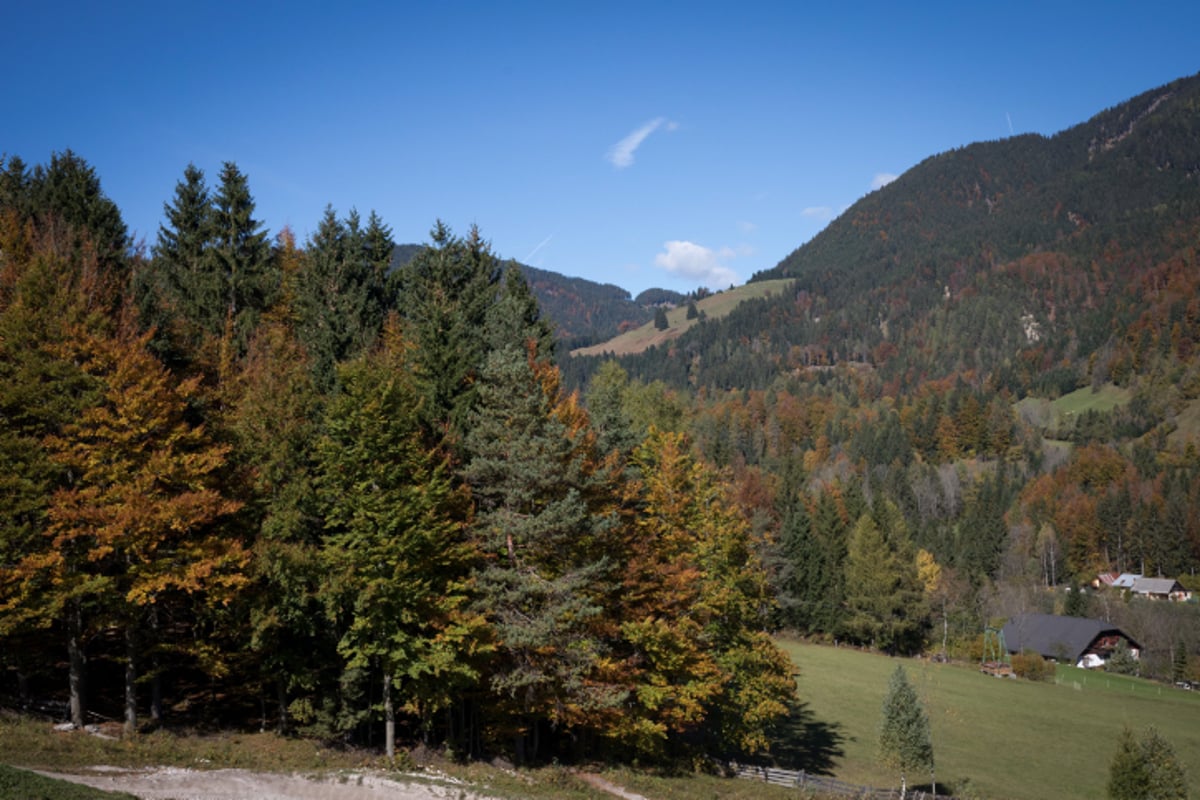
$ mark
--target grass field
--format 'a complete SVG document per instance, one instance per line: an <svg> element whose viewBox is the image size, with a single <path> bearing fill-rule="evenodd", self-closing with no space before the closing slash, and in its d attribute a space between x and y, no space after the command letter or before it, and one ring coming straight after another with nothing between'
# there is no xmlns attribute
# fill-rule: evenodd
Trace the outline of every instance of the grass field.
<svg viewBox="0 0 1200 800"><path fill-rule="evenodd" d="M876 734L882 698L890 675L897 663L903 663L930 716L938 781L948 789L961 789L966 778L977 795L988 798L1079 800L1104 797L1109 765L1122 727L1128 725L1139 732L1152 723L1173 746L1195 786L1200 779L1200 693L1186 692L1140 680L1060 666L1055 684L990 678L967 666L934 664L911 659L899 660L852 650L782 641L782 645L800 668L799 689L812 720L829 727L838 752L831 772L842 780L885 787L896 784L896 777L875 764Z"/></svg>
<svg viewBox="0 0 1200 800"><path fill-rule="evenodd" d="M1131 391L1111 384L1107 384L1094 392L1090 386L1082 388L1060 397L1051 403L1052 408L1059 414L1063 416L1077 415L1089 410L1104 412L1110 411L1118 406L1127 404L1131 397Z"/></svg>
<svg viewBox="0 0 1200 800"><path fill-rule="evenodd" d="M10 798L24 800L136 800L133 795L108 792L45 777L29 771L10 767L0 764L0 798Z"/></svg>
<svg viewBox="0 0 1200 800"><path fill-rule="evenodd" d="M572 355L602 355L606 353L621 355L640 353L652 346L660 345L677 337L698 323L698 319L687 320L687 308L685 304L667 312L668 326L664 331L656 329L653 322L649 322L639 328L629 331L606 342L572 351ZM770 280L747 284L712 295L696 302L697 310L712 320L723 318L743 302L779 293L792 280Z"/></svg>

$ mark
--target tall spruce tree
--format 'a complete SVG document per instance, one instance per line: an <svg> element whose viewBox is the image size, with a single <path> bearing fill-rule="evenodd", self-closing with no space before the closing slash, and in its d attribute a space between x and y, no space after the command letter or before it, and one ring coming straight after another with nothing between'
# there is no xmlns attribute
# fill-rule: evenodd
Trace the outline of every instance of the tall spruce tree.
<svg viewBox="0 0 1200 800"><path fill-rule="evenodd" d="M221 284L220 328L209 332L229 335L237 353L243 352L262 313L275 298L279 287L279 276L272 262L268 235L260 222L254 218L255 203L249 189L248 179L233 162L224 162L219 185L213 199L213 242L209 252L212 266Z"/></svg>
<svg viewBox="0 0 1200 800"><path fill-rule="evenodd" d="M164 205L165 224L160 225L151 260L139 277L138 297L143 323L158 326L156 347L174 362L199 347L205 333L215 335L220 332L224 321L223 286L209 256L214 236L212 200L202 170L190 163L185 169L183 178L176 186L173 201Z"/></svg>
<svg viewBox="0 0 1200 800"><path fill-rule="evenodd" d="M126 225L116 204L103 192L99 178L94 169L82 158L69 149L52 155L48 165L35 167L28 184L31 195L30 208L43 225L63 224L74 231L73 245L77 251L85 242L79 236L86 232L88 247L93 250L98 261L108 269L119 271L123 290L128 276L128 252L131 242Z"/></svg>
<svg viewBox="0 0 1200 800"><path fill-rule="evenodd" d="M368 251L365 232L361 228L358 216L353 210L345 221L338 220L332 207L327 207L323 219L308 243L297 279L296 303L299 316L299 333L313 360L313 368L318 387L327 392L335 384L335 365L364 351L374 340L382 323L382 285L373 254Z"/></svg>
<svg viewBox="0 0 1200 800"><path fill-rule="evenodd" d="M439 220L431 232L431 241L399 274L399 310L412 327L416 347L414 368L424 390L423 421L428 432L436 438L460 442L473 406L479 375L487 349L485 335L489 307L495 302L500 272L499 263L474 226L465 240L456 236Z"/></svg>

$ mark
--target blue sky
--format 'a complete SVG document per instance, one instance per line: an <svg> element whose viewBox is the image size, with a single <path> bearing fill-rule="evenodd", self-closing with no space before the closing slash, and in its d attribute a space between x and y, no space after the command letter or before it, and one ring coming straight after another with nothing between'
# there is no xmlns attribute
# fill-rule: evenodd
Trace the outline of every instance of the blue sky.
<svg viewBox="0 0 1200 800"><path fill-rule="evenodd" d="M1200 70L1200 3L1033 3L579 2L231 2L59 3L11 2L0 35L0 59L7 79L0 91L0 152L44 164L52 152L71 148L94 166L134 234L153 245L164 207L190 161L215 182L223 161L232 160L248 175L260 217L272 234L289 225L303 242L330 203L338 212L378 210L398 242L423 242L438 218L461 234L476 223L499 256L629 289L724 287L773 266L859 197L935 152L1024 132L1053 133L1148 89Z"/></svg>

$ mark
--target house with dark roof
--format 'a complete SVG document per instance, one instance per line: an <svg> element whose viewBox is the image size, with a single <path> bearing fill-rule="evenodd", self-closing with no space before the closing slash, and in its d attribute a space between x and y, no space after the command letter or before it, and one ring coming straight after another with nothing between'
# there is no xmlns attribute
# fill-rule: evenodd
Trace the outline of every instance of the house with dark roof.
<svg viewBox="0 0 1200 800"><path fill-rule="evenodd" d="M1131 587L1132 593L1152 599L1165 599L1174 601L1185 602L1190 599L1191 595L1178 581L1167 578L1156 578L1138 577Z"/></svg>
<svg viewBox="0 0 1200 800"><path fill-rule="evenodd" d="M1045 658L1085 668L1099 667L1106 663L1120 641L1124 641L1136 659L1142 649L1137 642L1115 626L1100 620L1044 614L1022 614L1014 617L1004 626L1003 633L1006 649L1013 654L1029 651L1036 652Z"/></svg>

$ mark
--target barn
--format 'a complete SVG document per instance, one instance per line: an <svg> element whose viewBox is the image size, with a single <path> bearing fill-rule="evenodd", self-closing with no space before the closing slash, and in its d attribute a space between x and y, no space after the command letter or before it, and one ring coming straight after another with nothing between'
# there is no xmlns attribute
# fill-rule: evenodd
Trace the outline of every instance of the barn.
<svg viewBox="0 0 1200 800"><path fill-rule="evenodd" d="M1011 653L1031 651L1053 660L1086 668L1100 667L1107 661L1120 641L1124 641L1136 659L1142 647L1124 632L1112 624L1096 619L1040 614L1022 614L1014 617L1002 628L1006 649Z"/></svg>

